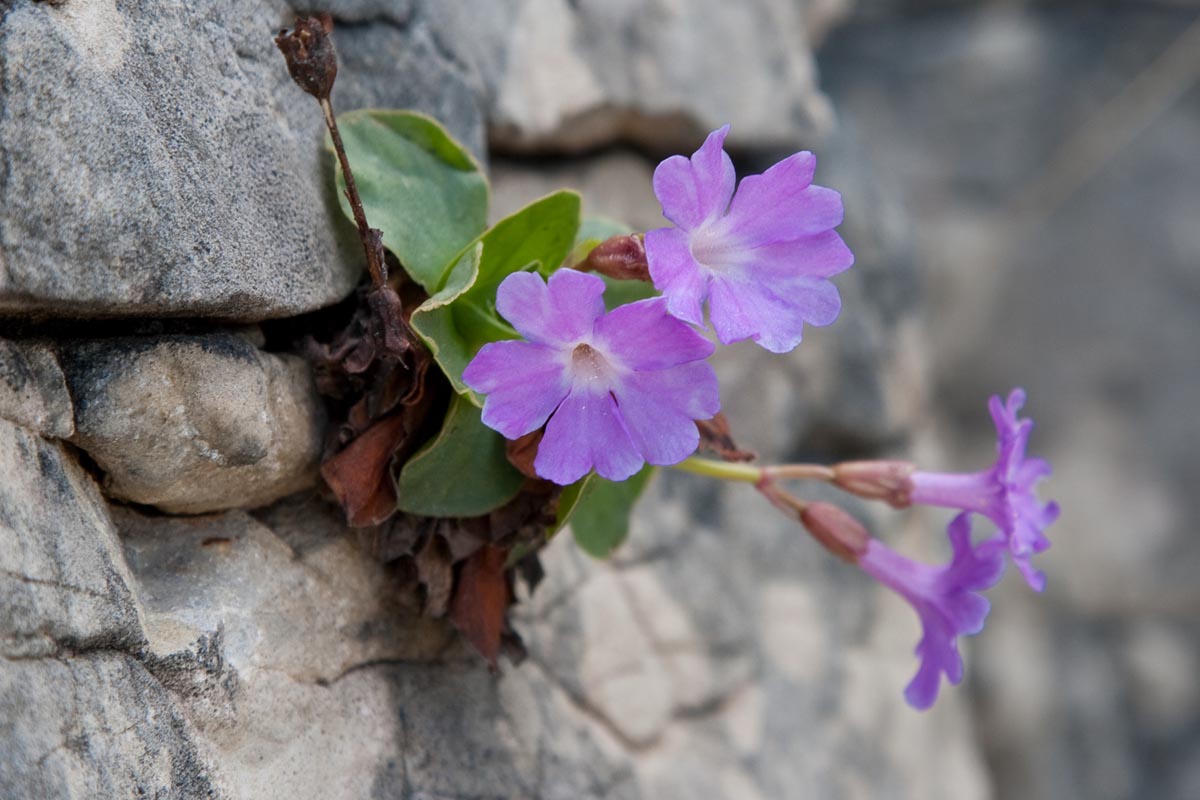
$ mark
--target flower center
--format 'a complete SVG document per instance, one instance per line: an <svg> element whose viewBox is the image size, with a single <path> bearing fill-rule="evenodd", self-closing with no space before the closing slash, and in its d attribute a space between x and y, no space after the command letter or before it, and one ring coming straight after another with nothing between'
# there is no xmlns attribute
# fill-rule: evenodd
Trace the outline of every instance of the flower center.
<svg viewBox="0 0 1200 800"><path fill-rule="evenodd" d="M586 343L579 343L572 352L572 371L575 382L577 388L588 388L600 391L607 391L607 385L612 374L612 368L607 359L598 350Z"/></svg>
<svg viewBox="0 0 1200 800"><path fill-rule="evenodd" d="M701 265L713 270L722 270L736 265L742 253L740 248L727 237L722 236L707 228L701 228L692 232L689 238L689 246L693 257Z"/></svg>

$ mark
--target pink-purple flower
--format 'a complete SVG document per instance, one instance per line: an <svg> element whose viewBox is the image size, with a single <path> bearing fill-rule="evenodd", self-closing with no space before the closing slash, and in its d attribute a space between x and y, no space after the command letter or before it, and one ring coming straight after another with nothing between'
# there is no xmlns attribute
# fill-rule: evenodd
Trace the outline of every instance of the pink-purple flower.
<svg viewBox="0 0 1200 800"><path fill-rule="evenodd" d="M639 301L606 312L602 297L606 285L600 278L569 269L556 270L546 283L536 274L521 271L508 276L498 287L496 309L525 339L485 344L463 373L464 383L486 397L482 415L483 422L512 440L546 426L533 466L538 475L562 485L573 483L594 468L599 475L618 482L632 476L647 462L657 465L677 464L695 451L699 441L695 420L711 418L719 409L717 376L705 361L715 346L686 324L669 315L662 297Z"/></svg>
<svg viewBox="0 0 1200 800"><path fill-rule="evenodd" d="M1041 504L1036 496L1035 483L1052 472L1049 463L1039 458L1027 458L1025 453L1033 422L1029 419L1019 419L1018 413L1025 401L1025 392L1019 388L1012 391L1004 403L999 396L990 397L989 408L997 433L997 459L990 469L968 474L915 472L908 479L908 498L911 502L952 508L981 514L989 519L1000 529L1013 560L1031 588L1039 592L1045 587L1045 575L1030 564L1032 556L1049 548L1050 543L1043 532L1059 515L1058 503Z"/></svg>
<svg viewBox="0 0 1200 800"><path fill-rule="evenodd" d="M734 164L722 148L728 130L726 126L710 134L693 157L672 156L656 168L652 182L665 216L675 226L653 230L645 235L646 254L654 284L667 299L670 314L696 325L704 325L703 304L707 298L711 324L722 344L751 339L773 353L789 352L800 342L804 323L820 326L833 322L840 312L840 297L829 277L850 267L854 257L834 229L843 220L843 206L839 192L812 184L816 159L811 152L798 152L757 175L745 177L735 191Z"/></svg>
<svg viewBox="0 0 1200 800"><path fill-rule="evenodd" d="M957 647L957 637L981 632L990 607L988 600L978 593L996 584L1004 571L1003 549L993 540L977 545L971 543L969 514L961 513L949 524L948 533L953 552L950 564L941 567L915 562L896 553L875 539L870 539L864 551L857 556L857 562L864 571L905 598L916 611L922 626L922 634L915 651L920 660L918 671L905 689L905 699L915 709L928 709L936 700L942 674L952 684L958 684L963 678L963 662Z"/></svg>

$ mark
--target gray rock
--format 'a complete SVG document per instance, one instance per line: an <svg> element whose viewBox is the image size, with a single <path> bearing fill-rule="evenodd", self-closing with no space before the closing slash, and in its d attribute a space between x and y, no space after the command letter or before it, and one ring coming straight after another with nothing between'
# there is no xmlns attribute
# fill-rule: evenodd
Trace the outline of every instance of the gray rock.
<svg viewBox="0 0 1200 800"><path fill-rule="evenodd" d="M323 125L314 103L292 84L270 38L290 17L286 9L267 0L165 9L154 3L73 2L57 5L23 0L9 6L0 19L0 163L0 312L9 314L207 316L253 320L297 314L332 303L349 292L360 274L360 258L332 213L329 164L320 151Z"/></svg>
<svg viewBox="0 0 1200 800"><path fill-rule="evenodd" d="M1193 798L1200 700L1195 691L1200 634L1200 595L1195 578L1200 561L1194 521L1200 512L1197 409L1200 399L1195 342L1200 340L1197 258L1200 253L1200 165L1194 155L1200 118L1195 101L1196 12L1179 3L967 7L961 3L885 3L893 14L844 29L831 42L822 75L845 121L907 195L924 270L938 427L954 447L945 463L967 471L991 463L995 440L983 405L988 395L1019 384L1029 391L1028 413L1037 423L1029 449L1056 467L1041 493L1060 502L1063 516L1048 533L1053 547L1039 559L1048 576L1048 591L1036 597L1012 577L993 592L993 611L969 672L998 798ZM905 16L902 9L936 5L955 10Z"/></svg>
<svg viewBox="0 0 1200 800"><path fill-rule="evenodd" d="M405 108L429 114L443 124L452 135L482 161L487 158L485 84L480 71L447 50L446 40L454 41L460 37L458 30L446 30L428 22L423 14L402 16L391 12L386 15L368 15L364 21L341 22L341 15L333 33L341 64L332 100L338 112L358 108ZM493 4L487 3L479 11L488 15ZM480 53L472 58L486 59L488 54ZM351 9L351 21L360 18Z"/></svg>
<svg viewBox="0 0 1200 800"><path fill-rule="evenodd" d="M281 673L297 683L332 683L353 667L366 662L431 660L446 650L452 638L444 624L420 617L397 575L369 559L352 540L336 508L311 496L299 495L254 517L240 511L198 518L160 518L124 509L114 512L130 568L137 577L137 590L150 640L148 652L153 659L209 663L209 671L234 676L256 670ZM228 668L212 667L218 657Z"/></svg>
<svg viewBox="0 0 1200 800"><path fill-rule="evenodd" d="M51 438L67 438L74 432L74 416L72 402L54 350L48 343L0 340L0 417Z"/></svg>
<svg viewBox="0 0 1200 800"><path fill-rule="evenodd" d="M21 800L37 798L161 798L165 800L215 800L229 796L216 790L211 770L192 731L172 697L133 656L117 652L91 652L60 660L48 659L17 661L0 660L0 741L0 796Z"/></svg>
<svg viewBox="0 0 1200 800"><path fill-rule="evenodd" d="M67 344L62 347L62 362L76 407L76 431L71 440L88 453L105 473L104 488L111 496L177 513L199 513L230 508L260 506L314 484L322 439L322 408L307 366L299 357L265 354L241 337L229 333L204 336L172 336L100 340Z"/></svg>
<svg viewBox="0 0 1200 800"><path fill-rule="evenodd" d="M96 486L59 444L52 443L0 419L0 543L0 659L44 657L83 648L131 648L141 645L143 635L116 533Z"/></svg>
<svg viewBox="0 0 1200 800"><path fill-rule="evenodd" d="M817 4L764 0L734 4L713 0L635 2L522 0L513 2L509 25L503 28L504 69L492 75L491 134L494 146L513 151L549 149L577 151L619 139L633 140L660 149L686 146L713 128L732 122L731 144L742 147L794 143L826 131L832 122L831 108L817 88L810 45L825 23L810 16Z"/></svg>

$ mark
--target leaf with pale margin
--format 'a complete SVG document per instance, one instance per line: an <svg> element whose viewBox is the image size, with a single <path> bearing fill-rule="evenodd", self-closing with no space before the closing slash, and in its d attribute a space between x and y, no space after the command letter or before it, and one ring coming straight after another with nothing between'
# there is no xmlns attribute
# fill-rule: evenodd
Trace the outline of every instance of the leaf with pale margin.
<svg viewBox="0 0 1200 800"><path fill-rule="evenodd" d="M439 434L405 464L397 481L397 506L401 511L433 517L466 517L484 514L504 504L517 495L525 479L507 460L505 438L482 423L479 409L463 397L454 396Z"/></svg>
<svg viewBox="0 0 1200 800"><path fill-rule="evenodd" d="M538 200L493 226L462 254L448 271L444 282L432 296L412 314L411 325L426 343L456 391L480 407L483 401L462 382L462 372L484 343L519 337L498 315L495 308L496 291L501 281L511 273L528 269L539 269L545 264L560 265L571 251L579 225L580 197L574 192L560 191Z"/></svg>
<svg viewBox="0 0 1200 800"><path fill-rule="evenodd" d="M445 272L462 250L485 230L489 195L487 180L475 159L432 118L409 111L361 110L340 115L337 121L369 224L383 231L383 243L399 260L409 275L427 291L433 293L443 281ZM340 169L335 167L339 201L347 217L353 219ZM327 146L332 153L332 145L327 136Z"/></svg>
<svg viewBox="0 0 1200 800"><path fill-rule="evenodd" d="M656 467L646 465L636 474L622 482L609 481L592 473L564 490L560 498L556 530L569 523L578 546L596 558L606 557L622 543L628 535L632 508L655 473Z"/></svg>

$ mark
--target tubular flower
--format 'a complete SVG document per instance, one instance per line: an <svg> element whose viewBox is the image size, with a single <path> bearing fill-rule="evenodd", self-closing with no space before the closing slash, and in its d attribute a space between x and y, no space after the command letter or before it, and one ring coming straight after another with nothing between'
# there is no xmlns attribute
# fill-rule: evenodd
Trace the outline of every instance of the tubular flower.
<svg viewBox="0 0 1200 800"><path fill-rule="evenodd" d="M905 598L912 606L920 619L923 632L915 651L920 660L918 671L905 689L905 700L915 708L923 710L933 705L939 690L940 677L943 673L951 684L958 684L963 678L963 662L955 641L959 635L974 635L981 631L990 607L988 600L978 593L996 584L1005 566L1002 551L995 539L976 546L971 545L969 513L962 513L949 524L948 533L953 550L952 561L946 566L940 567L914 562L892 551L876 539L870 539L864 552L857 556L857 562L864 571Z"/></svg>
<svg viewBox="0 0 1200 800"><path fill-rule="evenodd" d="M1025 391L1013 389L1005 403L997 396L990 397L989 408L997 433L997 459L991 468L980 472L963 474L916 472L909 476L908 497L911 502L959 509L981 514L989 519L1002 531L1005 542L1014 562L1031 588L1042 592L1046 576L1031 565L1031 556L1049 549L1050 543L1043 532L1059 515L1058 503L1039 504L1034 487L1038 481L1052 472L1049 463L1040 458L1026 458L1025 452L1033 420L1018 418L1018 413L1025 401Z"/></svg>
<svg viewBox="0 0 1200 800"><path fill-rule="evenodd" d="M710 134L693 157L673 156L660 163L653 176L653 188L672 227L650 230L645 237L646 254L654 284L667 299L669 313L694 325L704 325L703 304L707 298L712 326L722 344L751 339L773 353L789 352L801 341L803 324L826 325L837 319L841 303L836 287L827 279L852 265L854 257L834 229L843 220L843 206L839 192L812 184L816 159L811 152L798 152L757 175L745 177L735 191L734 165L723 149L728 125Z"/></svg>
<svg viewBox="0 0 1200 800"><path fill-rule="evenodd" d="M497 310L526 339L487 343L464 370L464 383L486 396L481 420L511 440L546 426L533 466L538 475L561 485L571 484L593 469L603 477L620 482L637 472L645 462L669 466L694 453L699 441L695 420L712 417L720 408L716 375L705 361L715 346L686 324L670 316L662 297L640 301L606 312L602 297L605 285L599 277L561 268L546 283L536 274L521 271L505 278L497 292Z"/></svg>

